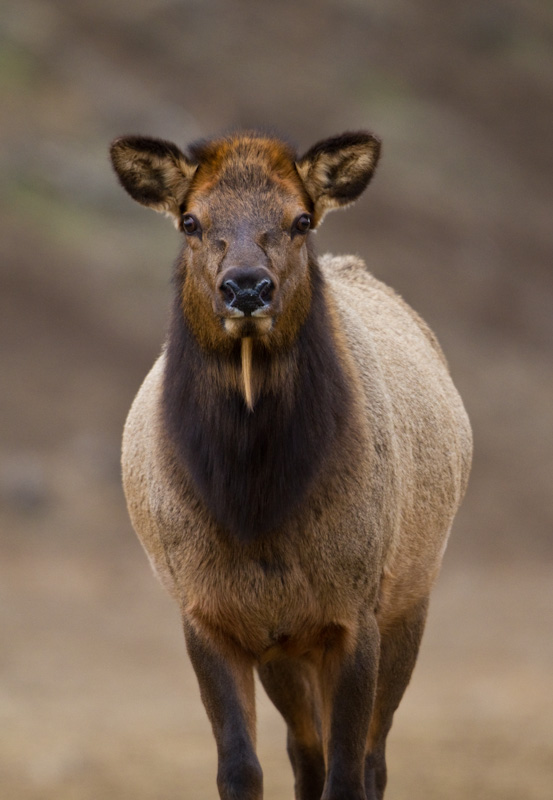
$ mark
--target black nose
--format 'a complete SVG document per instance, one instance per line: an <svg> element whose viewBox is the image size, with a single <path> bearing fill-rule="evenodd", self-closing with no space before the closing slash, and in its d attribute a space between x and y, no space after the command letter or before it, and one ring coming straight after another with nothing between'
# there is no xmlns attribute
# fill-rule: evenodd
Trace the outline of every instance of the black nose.
<svg viewBox="0 0 553 800"><path fill-rule="evenodd" d="M274 284L265 269L230 269L225 274L224 279L220 286L220 290L227 305L240 311L248 316L258 309L268 305L271 301L274 288Z"/></svg>

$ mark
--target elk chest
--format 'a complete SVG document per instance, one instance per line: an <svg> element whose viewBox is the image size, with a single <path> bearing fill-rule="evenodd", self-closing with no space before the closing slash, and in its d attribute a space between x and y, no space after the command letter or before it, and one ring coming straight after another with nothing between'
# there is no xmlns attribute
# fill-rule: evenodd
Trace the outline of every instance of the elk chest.
<svg viewBox="0 0 553 800"><path fill-rule="evenodd" d="M345 499L343 511L333 521L321 506L321 497L312 496L301 511L277 532L269 533L252 542L240 542L209 520L192 498L179 509L186 509L183 519L168 521L167 512L174 513L175 504L159 510L159 532L174 588L184 612L194 625L217 637L236 641L259 660L283 653L297 655L319 649L338 636L354 636L360 613L374 601L379 577L371 566L379 563L380 537L371 535L352 503ZM330 490L320 490L327 501Z"/></svg>

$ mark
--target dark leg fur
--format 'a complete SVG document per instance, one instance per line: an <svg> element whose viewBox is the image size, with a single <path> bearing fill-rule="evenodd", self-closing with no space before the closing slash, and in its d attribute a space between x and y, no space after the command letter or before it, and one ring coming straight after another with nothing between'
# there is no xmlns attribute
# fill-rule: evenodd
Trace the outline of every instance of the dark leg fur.
<svg viewBox="0 0 553 800"><path fill-rule="evenodd" d="M323 789L325 774L324 758L321 737L320 702L315 671L312 665L296 659L283 659L270 662L259 667L259 676L268 695L287 723L288 729L288 752L295 776L295 800L320 800Z"/></svg>
<svg viewBox="0 0 553 800"><path fill-rule="evenodd" d="M322 800L366 800L364 781L364 767L367 737L372 713L376 687L379 655L379 631L374 617L368 617L359 632L355 651L341 659L341 663L332 665L330 669L326 669L324 663L322 672L323 688L323 701L329 722L328 741L327 774Z"/></svg>
<svg viewBox="0 0 553 800"><path fill-rule="evenodd" d="M202 699L212 726L218 749L218 769L217 782L221 800L262 800L262 771L255 752L255 724L253 666L251 660L238 650L226 652L224 656L219 653L185 621L184 626L188 652L198 679Z"/></svg>
<svg viewBox="0 0 553 800"><path fill-rule="evenodd" d="M412 674L416 661L425 624L429 599L425 598L405 616L398 620L381 634L381 645L377 692L369 736L369 751L366 757L365 768L365 784L367 800L382 800L387 780L385 753L386 739L392 725L394 713L399 705Z"/></svg>

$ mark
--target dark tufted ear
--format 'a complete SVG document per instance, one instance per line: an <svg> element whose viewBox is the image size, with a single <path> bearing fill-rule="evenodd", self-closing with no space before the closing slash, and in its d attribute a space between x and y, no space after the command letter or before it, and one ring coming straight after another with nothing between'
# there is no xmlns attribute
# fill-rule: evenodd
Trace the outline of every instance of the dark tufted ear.
<svg viewBox="0 0 553 800"><path fill-rule="evenodd" d="M381 142L377 137L367 132L354 132L341 135L317 143L295 164L308 193L314 203L315 208L314 223L318 224L328 210L349 204L356 200L369 183L379 158Z"/></svg>
<svg viewBox="0 0 553 800"><path fill-rule="evenodd" d="M181 206L187 193L197 165L188 160L176 145L166 141L152 138L136 136L127 136L116 139L111 145L110 154L113 166L122 186L134 200L157 211L165 213L173 217L176 227L180 224Z"/></svg>

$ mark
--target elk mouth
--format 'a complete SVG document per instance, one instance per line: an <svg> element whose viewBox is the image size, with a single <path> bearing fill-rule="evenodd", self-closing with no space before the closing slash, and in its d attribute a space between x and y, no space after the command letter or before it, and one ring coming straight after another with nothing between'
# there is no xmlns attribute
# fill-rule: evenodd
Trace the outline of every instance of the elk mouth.
<svg viewBox="0 0 553 800"><path fill-rule="evenodd" d="M243 313L235 314L231 311L230 315L223 315L223 326L226 332L235 338L253 337L254 338L268 334L272 329L274 322L273 316L268 309L259 309L257 313L255 312L247 316Z"/></svg>
<svg viewBox="0 0 553 800"><path fill-rule="evenodd" d="M245 310L227 305L222 313L223 317L235 319L248 319L246 318L261 319L267 317L272 316L273 310L270 305L266 304L267 305L259 306L253 310Z"/></svg>

